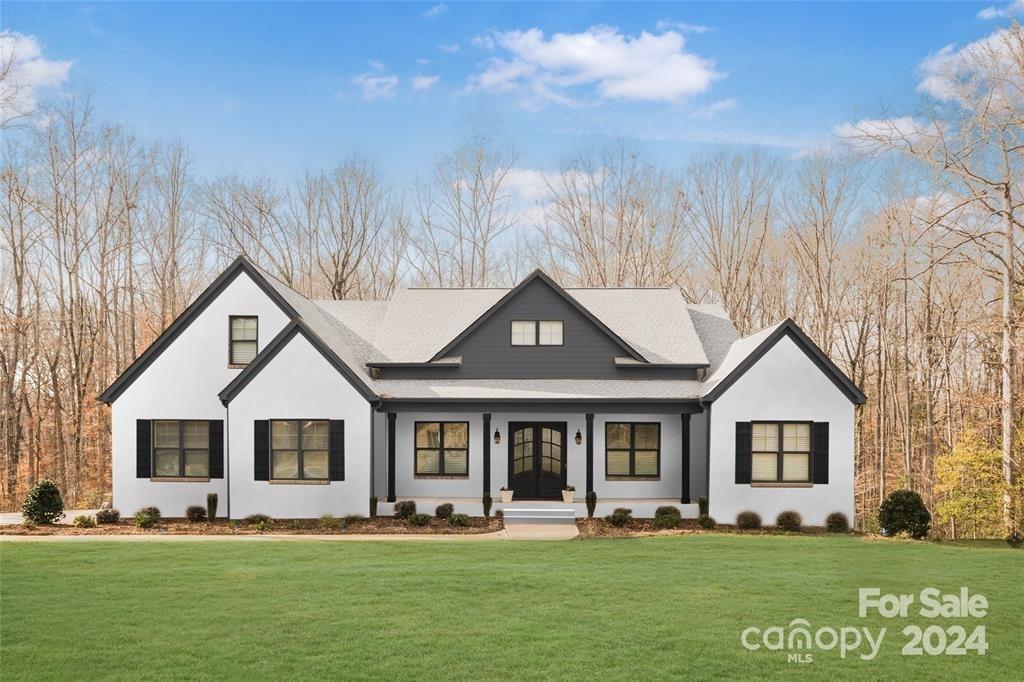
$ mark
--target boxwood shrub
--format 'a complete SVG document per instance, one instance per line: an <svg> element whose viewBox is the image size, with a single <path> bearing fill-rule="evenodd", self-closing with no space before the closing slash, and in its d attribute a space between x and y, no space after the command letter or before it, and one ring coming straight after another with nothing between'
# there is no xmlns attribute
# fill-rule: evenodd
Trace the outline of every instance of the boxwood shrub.
<svg viewBox="0 0 1024 682"><path fill-rule="evenodd" d="M738 529L745 530L755 530L760 528L762 524L762 519L756 512L750 511L744 511L737 515L736 525Z"/></svg>
<svg viewBox="0 0 1024 682"><path fill-rule="evenodd" d="M135 515L135 522L137 527L144 528L150 528L156 525L159 520L159 516L148 512L144 509L139 511Z"/></svg>
<svg viewBox="0 0 1024 682"><path fill-rule="evenodd" d="M459 527L468 527L470 524L470 520L468 515L459 513L457 514L452 514L449 521L452 526Z"/></svg>
<svg viewBox="0 0 1024 682"><path fill-rule="evenodd" d="M435 510L435 516L440 519L447 519L451 517L454 512L454 507L452 503L444 503L437 506Z"/></svg>
<svg viewBox="0 0 1024 682"><path fill-rule="evenodd" d="M675 528L679 526L682 520L680 510L676 507L667 505L658 507L655 512L654 519L655 526L659 528Z"/></svg>
<svg viewBox="0 0 1024 682"><path fill-rule="evenodd" d="M411 500L402 500L404 501L399 501L394 504L394 516L401 519L407 519L414 514L416 514L416 503Z"/></svg>
<svg viewBox="0 0 1024 682"><path fill-rule="evenodd" d="M96 526L96 521L92 516L80 515L74 518L72 522L74 526L81 528L92 528Z"/></svg>
<svg viewBox="0 0 1024 682"><path fill-rule="evenodd" d="M97 511L95 517L98 524L115 524L119 522L120 518L120 514L118 510L114 509L102 509Z"/></svg>
<svg viewBox="0 0 1024 682"><path fill-rule="evenodd" d="M776 527L780 530L792 532L801 532L802 520L800 514L794 511L789 510L781 512L777 517L776 522Z"/></svg>
<svg viewBox="0 0 1024 682"><path fill-rule="evenodd" d="M207 516L207 512L206 508L196 505L187 507L185 517L190 522L201 522L206 520Z"/></svg>
<svg viewBox="0 0 1024 682"><path fill-rule="evenodd" d="M826 519L826 530L830 533L845 533L849 532L850 525L846 515L840 512L832 512Z"/></svg>
<svg viewBox="0 0 1024 682"><path fill-rule="evenodd" d="M610 516L606 517L606 520L614 526L619 527L624 526L632 520L632 510L625 508L616 508Z"/></svg>
<svg viewBox="0 0 1024 682"><path fill-rule="evenodd" d="M713 530L716 526L716 521L711 517L706 514L703 514L699 516L697 521L701 528L707 530Z"/></svg>
<svg viewBox="0 0 1024 682"><path fill-rule="evenodd" d="M431 518L428 514L416 513L408 515L407 519L408 523L414 526L425 526L429 524Z"/></svg>

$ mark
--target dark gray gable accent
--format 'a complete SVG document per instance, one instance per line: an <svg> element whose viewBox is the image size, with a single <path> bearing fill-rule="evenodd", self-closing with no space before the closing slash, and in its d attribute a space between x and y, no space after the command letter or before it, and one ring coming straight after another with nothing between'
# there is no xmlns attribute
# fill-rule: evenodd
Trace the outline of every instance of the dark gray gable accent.
<svg viewBox="0 0 1024 682"><path fill-rule="evenodd" d="M110 404L131 385L134 381L210 304L229 285L244 271L278 306L290 318L296 318L297 312L264 278L244 256L239 256L187 308L158 337L99 397L100 401Z"/></svg>
<svg viewBox="0 0 1024 682"><path fill-rule="evenodd" d="M862 404L866 402L866 396L799 327L792 319L787 318L782 324L704 397L704 401L709 402L717 399L784 336L789 336L797 345L836 386L855 404Z"/></svg>
<svg viewBox="0 0 1024 682"><path fill-rule="evenodd" d="M303 322L297 319L288 324L256 357L243 371L218 394L221 402L226 405L297 335L302 334L325 359L340 373L369 401L374 401L378 398L359 376L325 344L320 337Z"/></svg>
<svg viewBox="0 0 1024 682"><path fill-rule="evenodd" d="M497 302L431 358L432 362L444 357L474 331L489 319L531 283L536 280L544 282L568 303L612 340L617 345L632 358L642 362L647 360L602 322L541 270L537 269L510 290Z"/></svg>

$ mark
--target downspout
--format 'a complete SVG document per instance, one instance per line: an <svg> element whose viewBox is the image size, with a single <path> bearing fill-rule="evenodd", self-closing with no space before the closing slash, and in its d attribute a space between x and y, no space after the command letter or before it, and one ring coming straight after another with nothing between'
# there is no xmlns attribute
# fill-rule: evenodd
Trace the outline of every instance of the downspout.
<svg viewBox="0 0 1024 682"><path fill-rule="evenodd" d="M226 509L227 519L231 520L231 497L230 474L230 464L231 460L230 451L230 409L229 404L225 404L225 462L226 502Z"/></svg>
<svg viewBox="0 0 1024 682"><path fill-rule="evenodd" d="M710 504L710 461L711 441L712 419L712 403L702 401L701 405L705 407L707 415L706 419L705 434L705 493L704 497L708 499Z"/></svg>

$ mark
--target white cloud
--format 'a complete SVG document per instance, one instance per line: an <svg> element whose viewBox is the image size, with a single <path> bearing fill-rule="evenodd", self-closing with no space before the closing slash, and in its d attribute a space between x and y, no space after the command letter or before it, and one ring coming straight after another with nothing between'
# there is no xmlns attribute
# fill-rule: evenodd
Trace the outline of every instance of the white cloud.
<svg viewBox="0 0 1024 682"><path fill-rule="evenodd" d="M885 149L926 145L938 140L938 131L932 122L908 116L879 119L864 119L854 122L844 122L833 129L834 135L845 148L851 151L865 153Z"/></svg>
<svg viewBox="0 0 1024 682"><path fill-rule="evenodd" d="M413 77L411 81L413 89L417 91L426 91L433 87L440 79L440 76L436 75L418 75Z"/></svg>
<svg viewBox="0 0 1024 682"><path fill-rule="evenodd" d="M962 92L963 85L976 75L990 76L992 71L1010 67L1021 57L1005 29L1000 29L959 49L952 45L948 45L922 61L918 68L922 78L916 91L944 101L958 101L964 105L970 105L973 96L970 85ZM1011 90L1000 89L1005 93L1015 96Z"/></svg>
<svg viewBox="0 0 1024 682"><path fill-rule="evenodd" d="M424 12L422 16L428 18L434 18L445 12L447 9L447 5L444 3L439 3L434 5L429 9L425 12Z"/></svg>
<svg viewBox="0 0 1024 682"><path fill-rule="evenodd" d="M417 64L422 66L431 64L432 63L430 59L426 58L418 58L416 61Z"/></svg>
<svg viewBox="0 0 1024 682"><path fill-rule="evenodd" d="M444 52L452 54L460 52L461 48L457 42L452 44L443 44L438 46L438 49Z"/></svg>
<svg viewBox="0 0 1024 682"><path fill-rule="evenodd" d="M36 37L4 29L0 34L0 68L6 68L9 64L9 70L6 76L0 83L0 124L8 123L20 117L32 114L38 108L38 90L57 87L66 83L72 62L49 60L43 57L42 49Z"/></svg>
<svg viewBox="0 0 1024 682"><path fill-rule="evenodd" d="M656 22L656 29L661 32L673 30L683 33L691 33L702 34L714 29L708 26L677 21L673 20L663 19Z"/></svg>
<svg viewBox="0 0 1024 682"><path fill-rule="evenodd" d="M1024 0L1016 0L1004 6L990 6L979 11L976 16L980 19L989 20L1003 18L1007 18L1024 11Z"/></svg>
<svg viewBox="0 0 1024 682"><path fill-rule="evenodd" d="M717 100L710 103L695 110L691 115L693 117L708 120L712 118L719 113L726 111L734 110L738 108L738 102L736 98L728 98Z"/></svg>
<svg viewBox="0 0 1024 682"><path fill-rule="evenodd" d="M353 78L353 82L361 88L362 94L362 98L366 101L372 101L380 99L390 99L394 97L399 80L397 76L391 75L375 75L371 73L364 73Z"/></svg>
<svg viewBox="0 0 1024 682"><path fill-rule="evenodd" d="M595 26L583 32L573 34L557 33L548 38L538 28L492 34L496 47L509 53L505 57L488 60L483 71L470 78L470 89L495 93L521 93L529 103L555 102L565 104L581 104L577 92L591 86L599 98L674 103L707 91L714 80L723 76L714 70L714 62L685 50L685 39L679 32L670 31L657 35L644 32L635 37L622 34L615 27Z"/></svg>

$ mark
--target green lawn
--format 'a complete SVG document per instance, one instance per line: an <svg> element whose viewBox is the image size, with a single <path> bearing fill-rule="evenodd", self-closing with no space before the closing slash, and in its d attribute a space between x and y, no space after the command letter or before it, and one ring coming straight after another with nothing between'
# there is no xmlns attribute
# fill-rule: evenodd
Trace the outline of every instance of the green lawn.
<svg viewBox="0 0 1024 682"><path fill-rule="evenodd" d="M699 536L543 543L484 542L478 543L229 542L0 544L0 676L6 681L30 678L286 678L298 676L392 679L590 678L597 679L700 677L761 678L782 673L822 677L1013 679L1024 669L1024 552L997 546L967 547L905 542L872 542L850 537ZM963 585L989 598L989 616L966 624L987 626L988 655L901 657L904 625L934 623L926 619L858 618L857 587L915 594L929 585L954 593ZM815 652L812 664L787 663L785 652L743 650L739 633L748 626L788 625L795 618L806 618L813 626L888 627L880 655L869 663L834 651Z"/></svg>

